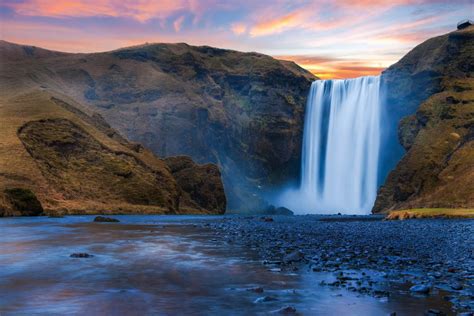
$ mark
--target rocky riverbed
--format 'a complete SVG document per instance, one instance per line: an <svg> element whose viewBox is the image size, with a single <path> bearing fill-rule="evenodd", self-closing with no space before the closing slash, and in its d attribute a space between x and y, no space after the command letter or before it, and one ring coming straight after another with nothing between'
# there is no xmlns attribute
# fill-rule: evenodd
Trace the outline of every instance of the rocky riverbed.
<svg viewBox="0 0 474 316"><path fill-rule="evenodd" d="M228 243L244 245L258 252L264 265L280 271L293 271L308 270L316 272L332 272L336 278L320 281L321 286L344 288L350 291L377 297L390 297L394 292L407 293L416 297L441 296L452 304L450 312L468 315L473 315L474 307L474 220L427 220L385 221L378 216L285 216L283 217L263 217L225 218L220 221L204 224L214 230L216 235ZM427 314L438 315L446 313L435 308L425 310Z"/></svg>
<svg viewBox="0 0 474 316"><path fill-rule="evenodd" d="M80 314L149 315L153 314L234 315L296 314L303 315L471 315L474 308L474 264L473 260L474 220L429 220L383 221L381 217L323 216L299 216L247 217L225 216L114 216L119 222L94 222L94 216L69 216L62 218L12 218L0 220L3 237L0 245L0 315L45 314L51 315Z"/></svg>

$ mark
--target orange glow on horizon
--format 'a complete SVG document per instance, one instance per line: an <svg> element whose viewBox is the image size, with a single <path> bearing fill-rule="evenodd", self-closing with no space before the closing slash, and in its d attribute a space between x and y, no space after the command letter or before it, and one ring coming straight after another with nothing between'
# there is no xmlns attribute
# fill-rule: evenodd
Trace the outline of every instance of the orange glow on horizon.
<svg viewBox="0 0 474 316"><path fill-rule="evenodd" d="M348 78L367 75L375 75L398 60L416 46L429 38L455 30L457 22L468 17L472 9L472 0L396 0L390 1L368 0L312 0L308 1L234 0L85 0L66 1L45 0L1 0L0 5L0 39L11 42L32 45L52 50L74 53L104 52L142 43L173 43L182 42L198 46L205 45L246 52L257 52L293 61L321 78Z"/></svg>

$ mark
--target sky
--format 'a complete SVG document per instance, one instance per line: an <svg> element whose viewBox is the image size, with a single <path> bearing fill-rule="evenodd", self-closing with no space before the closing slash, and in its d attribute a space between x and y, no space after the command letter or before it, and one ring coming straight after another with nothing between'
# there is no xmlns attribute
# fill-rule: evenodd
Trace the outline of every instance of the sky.
<svg viewBox="0 0 474 316"><path fill-rule="evenodd" d="M163 42L171 43L184 42L193 45L206 45L243 51L254 51L270 55L280 59L292 60L321 78L346 78L377 74L398 60L411 49L428 38L454 30L460 20L474 17L474 0L395 0L387 1L365 0L295 0L291 1L273 0L133 0L80 0L72 1L50 0L0 0L0 38L7 41L67 52L97 52L146 43Z"/></svg>

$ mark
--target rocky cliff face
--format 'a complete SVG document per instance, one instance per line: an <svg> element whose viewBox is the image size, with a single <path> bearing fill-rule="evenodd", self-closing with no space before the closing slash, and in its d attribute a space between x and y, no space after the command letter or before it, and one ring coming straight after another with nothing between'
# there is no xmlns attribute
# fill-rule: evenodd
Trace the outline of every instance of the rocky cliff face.
<svg viewBox="0 0 474 316"><path fill-rule="evenodd" d="M169 157L164 160L169 167L180 188L181 194L180 205L180 209L195 209L220 213L226 208L226 199L223 186L215 184L220 184L221 174L218 167L214 164L197 165L189 156L176 156L174 157Z"/></svg>
<svg viewBox="0 0 474 316"><path fill-rule="evenodd" d="M384 72L383 77L387 91L387 119L392 122L399 122L396 130L401 145L406 152L393 170L389 174L384 185L380 188L373 212L381 212L393 209L423 207L474 207L474 42L474 27L466 29L431 39L418 46L397 63ZM389 152L392 156L397 154L397 150Z"/></svg>
<svg viewBox="0 0 474 316"><path fill-rule="evenodd" d="M216 166L199 166L187 157L187 168L176 177L166 162L158 158L150 151L138 143L131 143L123 137L99 115L90 111L69 97L38 83L43 82L51 84L51 74L37 59L62 57L64 55L36 49L22 57L16 45L1 43L0 52L0 216L56 214L121 213L200 213L224 213L226 204L222 181ZM182 178L192 173L193 180L204 188L213 188L211 192L188 186ZM213 199L219 202L212 204Z"/></svg>
<svg viewBox="0 0 474 316"><path fill-rule="evenodd" d="M207 47L195 47L184 44L153 44L94 54L63 54L28 48L29 54L22 53L18 47L8 48L18 51L12 62L22 75L19 80L28 85L62 93L98 112L116 129L127 138L143 144L159 156L187 155L200 163L217 163L222 172L230 207L234 209L257 208L263 206L258 194L267 187L278 184L298 176L304 109L307 93L313 76L293 63L282 61L257 53L244 53Z"/></svg>

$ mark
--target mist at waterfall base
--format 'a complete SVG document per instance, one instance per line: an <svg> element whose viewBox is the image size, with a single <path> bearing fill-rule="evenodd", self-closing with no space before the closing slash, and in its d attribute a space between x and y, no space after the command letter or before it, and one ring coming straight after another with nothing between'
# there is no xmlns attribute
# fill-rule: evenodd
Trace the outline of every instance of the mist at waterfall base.
<svg viewBox="0 0 474 316"><path fill-rule="evenodd" d="M303 214L313 213L322 214L332 214L336 213L366 215L370 213L375 200L379 181L378 176L380 149L382 141L382 129L381 122L382 116L380 76L370 76L343 80L320 80L313 82L309 94L306 108L303 139L300 183L298 187L285 189L278 197L274 204L287 207L296 213Z"/></svg>

